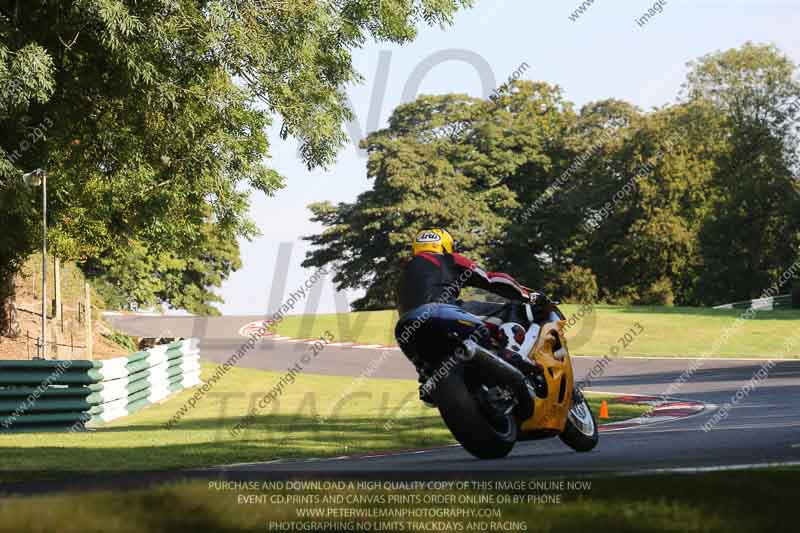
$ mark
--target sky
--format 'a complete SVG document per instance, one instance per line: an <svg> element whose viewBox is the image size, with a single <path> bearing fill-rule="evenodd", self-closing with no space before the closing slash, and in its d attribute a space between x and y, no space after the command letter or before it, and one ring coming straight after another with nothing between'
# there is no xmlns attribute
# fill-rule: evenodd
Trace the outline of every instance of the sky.
<svg viewBox="0 0 800 533"><path fill-rule="evenodd" d="M570 17L583 0L536 1L526 0L477 0L474 7L457 13L452 28L422 27L415 42L401 46L371 42L354 52L353 61L365 82L347 89L361 137L373 129L385 127L393 109L418 94L464 93L476 97L486 97L525 62L521 79L540 80L562 87L565 98L579 105L612 97L623 99L646 110L676 102L687 73L687 62L715 51L738 47L748 41L774 44L800 64L800 1L712 0L661 0L662 10L641 26L637 22L656 2L647 0L596 0L573 22ZM314 274L300 266L309 245L300 237L321 232L322 226L311 222L307 205L316 201L349 202L372 185L366 174L366 155L360 154L352 140L342 150L334 166L309 172L297 156L297 141L278 139L279 117L269 135L272 144L270 165L287 178L286 187L270 198L260 192L252 193L251 214L263 236L241 243L243 266L226 281L219 292L226 302L220 307L224 314L262 314L275 308ZM345 292L336 298L330 279L319 282L320 298L300 299L291 313L348 311L346 303L360 296L358 292Z"/></svg>

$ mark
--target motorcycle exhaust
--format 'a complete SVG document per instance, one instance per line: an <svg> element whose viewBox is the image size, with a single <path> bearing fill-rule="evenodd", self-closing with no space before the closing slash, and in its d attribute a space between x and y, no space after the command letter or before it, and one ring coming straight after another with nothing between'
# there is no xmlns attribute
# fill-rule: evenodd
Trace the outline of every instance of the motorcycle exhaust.
<svg viewBox="0 0 800 533"><path fill-rule="evenodd" d="M499 383L510 387L513 391L518 402L514 412L523 419L529 418L533 415L534 403L528 388L525 376L516 368L472 340L463 341L465 352L459 357L464 361L475 365L483 372Z"/></svg>

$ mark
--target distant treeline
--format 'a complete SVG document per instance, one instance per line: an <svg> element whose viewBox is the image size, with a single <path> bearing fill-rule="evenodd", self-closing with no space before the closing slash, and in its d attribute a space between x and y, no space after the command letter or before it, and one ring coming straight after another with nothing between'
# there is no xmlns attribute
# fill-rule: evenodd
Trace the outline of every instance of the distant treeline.
<svg viewBox="0 0 800 533"><path fill-rule="evenodd" d="M335 265L338 287L367 289L365 297L353 303L356 309L382 308L394 305L394 287L402 260L410 254L410 236L425 226L445 226L453 233L465 253L493 269L508 271L530 286L542 288L566 300L620 303L705 305L757 297L797 261L800 248L800 188L798 184L798 121L800 117L800 85L792 79L797 66L775 47L749 43L738 49L711 54L689 64L688 78L675 104L645 112L616 98L590 103L577 110L556 87L543 82L517 81L502 90L496 99L482 100L456 94L422 97L395 110L386 129L374 132L362 143L369 153L367 172L375 185L352 203L310 205L314 220L326 226L323 233L306 238L315 246L306 259L305 266ZM786 282L785 293L798 283L795 277Z"/></svg>

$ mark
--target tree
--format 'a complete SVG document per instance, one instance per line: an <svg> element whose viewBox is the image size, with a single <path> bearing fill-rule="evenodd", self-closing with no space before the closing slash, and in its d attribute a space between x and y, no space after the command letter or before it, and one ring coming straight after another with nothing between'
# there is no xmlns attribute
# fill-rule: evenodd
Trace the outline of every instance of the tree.
<svg viewBox="0 0 800 533"><path fill-rule="evenodd" d="M341 126L350 116L342 86L361 80L352 64L351 51L363 45L367 38L403 43L415 38L417 23L447 25L458 7L469 5L469 0L406 1L366 0L335 3L292 0L277 2L218 0L200 2L157 0L80 0L72 3L15 0L0 6L0 144L8 157L0 163L0 211L7 228L20 236L4 239L0 268L0 333L9 331L7 305L13 297L13 275L35 246L35 234L40 228L30 197L17 183L20 171L43 167L51 173L49 217L54 252L66 259L82 257L107 258L119 253L119 243L138 243L154 257L198 243L208 223L219 227L219 235L250 238L257 231L247 216L249 188L270 194L281 187L284 179L263 163L270 150L264 130L277 115L282 121L281 136L300 139L302 157L309 168L330 163L345 139Z"/></svg>
<svg viewBox="0 0 800 533"><path fill-rule="evenodd" d="M504 221L496 211L513 201L505 187L488 188L475 176L467 174L464 166L459 164L464 151L460 139L468 137L467 124L477 120L485 103L465 96L454 95L445 97L422 97L412 103L399 107L390 119L389 128L371 134L361 143L369 152L368 176L375 181L373 189L361 194L353 204L344 203L334 206L327 202L310 205L314 220L328 227L321 235L305 238L318 248L309 253L302 266L320 266L331 263L337 268L334 281L339 288L367 288L365 297L352 303L355 309L387 308L395 304L394 290L402 259L410 255L410 242L416 232L430 226L445 226L464 247L479 258L487 256L489 242L500 239Z"/></svg>
<svg viewBox="0 0 800 533"><path fill-rule="evenodd" d="M322 234L306 238L316 247L308 255L304 266L334 265L337 273L333 280L339 288L365 288L366 296L352 304L355 309L391 307L395 300L394 290L402 259L410 255L410 242L416 232L425 227L446 226L465 252L488 267L499 266L504 257L497 253L507 238L511 213L520 207L510 184L522 165L548 164L541 156L543 145L556 127L549 122L560 112L558 90L546 85L521 82L506 88L497 100L485 101L460 95L424 96L411 103L398 107L390 119L388 128L371 134L363 143L369 154L367 173L374 181L374 188L359 196L355 202L335 206L325 203L311 205L314 220L327 227Z"/></svg>
<svg viewBox="0 0 800 533"><path fill-rule="evenodd" d="M798 174L798 110L795 104L800 100L800 84L792 79L797 65L773 46L748 43L741 48L708 55L693 63L686 87L686 99L690 101L707 100L724 120L728 135L728 149L718 155L714 180L716 194L700 235L703 263L694 300L706 304L757 297L797 260L800 249L800 205L795 178Z"/></svg>
<svg viewBox="0 0 800 533"><path fill-rule="evenodd" d="M83 265L84 271L88 273L106 304L114 307L134 310L166 303L177 309L182 309L201 316L220 314L212 304L223 300L213 292L241 265L238 243L233 235L217 235L218 227L208 224L199 235L196 242L176 250L156 251L148 248L147 243L132 241L114 249L104 256L90 259Z"/></svg>
<svg viewBox="0 0 800 533"><path fill-rule="evenodd" d="M19 335L20 328L16 318L14 274L18 272L34 245L35 240L36 218L29 206L32 199L28 191L12 178L16 174L10 158L6 156L5 141L9 136L7 120L15 109L25 109L33 105L45 103L55 91L52 76L54 69L52 59L43 47L35 43L18 43L14 49L8 46L9 32L8 19L0 13L0 120L3 124L2 131L3 147L0 151L0 219L3 230L0 234L0 337ZM30 121L23 114L12 130L23 130Z"/></svg>
<svg viewBox="0 0 800 533"><path fill-rule="evenodd" d="M575 265L571 265L549 285L545 289L552 294L557 294L560 300L570 303L593 303L597 301L599 295L596 277L590 269Z"/></svg>
<svg viewBox="0 0 800 533"><path fill-rule="evenodd" d="M307 239L316 247L307 255L306 266L336 265L339 288L366 288L366 297L355 304L355 308L386 307L393 301L393 287L411 235L422 226L449 225L466 250L491 267L515 273L529 286L541 287L573 300L597 299L624 304L708 304L757 296L795 262L800 245L800 197L797 193L800 92L792 77L795 65L773 47L748 44L740 49L706 56L691 68L683 100L646 113L623 101L612 99L589 103L576 113L557 88L543 83L518 82L503 88L491 103L458 95L426 96L395 111L386 130L372 134L365 144L370 154L367 170L375 185L353 203L312 205L313 218L327 229Z"/></svg>
<svg viewBox="0 0 800 533"><path fill-rule="evenodd" d="M513 215L504 250L507 263L504 268L513 271L522 268L528 272L536 272L532 286L549 287L559 295L574 296L573 291L567 290L561 278L575 270L574 266L594 279L590 266L594 264L586 253L588 243L597 242L583 230L583 223L594 207L614 185L603 180L607 177L617 179L621 175L619 149L624 140L626 128L637 119L639 112L627 103L616 100L609 100L588 104L576 115L570 102L561 102L560 98L549 121L555 126L545 137L548 142L544 145L546 166L532 161L520 166L511 186L518 196L521 206Z"/></svg>
<svg viewBox="0 0 800 533"><path fill-rule="evenodd" d="M603 299L623 303L652 303L654 294L664 294L664 301L685 300L693 269L698 263L697 236L701 222L706 215L714 159L719 149L719 130L714 128L713 110L699 106L682 105L667 107L636 118L620 135L617 144L606 160L607 171L587 169L595 174L587 187L579 190L586 203L585 216L590 217L583 227L588 230L577 240L586 244L575 251L579 261L597 274Z"/></svg>

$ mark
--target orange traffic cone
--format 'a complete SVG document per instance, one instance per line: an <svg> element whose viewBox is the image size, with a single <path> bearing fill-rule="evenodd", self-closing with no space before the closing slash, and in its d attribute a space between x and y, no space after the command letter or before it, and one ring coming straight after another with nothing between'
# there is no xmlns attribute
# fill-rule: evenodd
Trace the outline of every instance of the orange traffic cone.
<svg viewBox="0 0 800 533"><path fill-rule="evenodd" d="M601 419L607 419L609 418L608 405L605 399L601 403L599 415L600 420Z"/></svg>

